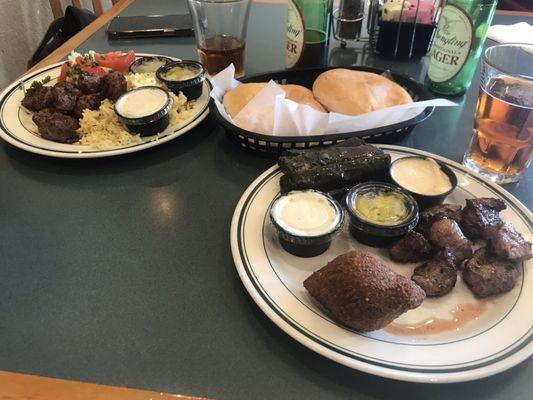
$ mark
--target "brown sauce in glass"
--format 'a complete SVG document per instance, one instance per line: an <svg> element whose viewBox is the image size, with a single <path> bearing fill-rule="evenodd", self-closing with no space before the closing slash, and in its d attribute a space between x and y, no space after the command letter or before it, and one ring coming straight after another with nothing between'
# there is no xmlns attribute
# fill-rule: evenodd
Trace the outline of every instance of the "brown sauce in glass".
<svg viewBox="0 0 533 400"><path fill-rule="evenodd" d="M410 336L417 335L415 336L428 335L457 330L471 321L475 320L486 311L486 302L479 301L475 303L459 304L449 311L453 318L451 319L446 319L434 317L429 317L421 321L415 323L409 324L391 323L383 330L394 335Z"/></svg>

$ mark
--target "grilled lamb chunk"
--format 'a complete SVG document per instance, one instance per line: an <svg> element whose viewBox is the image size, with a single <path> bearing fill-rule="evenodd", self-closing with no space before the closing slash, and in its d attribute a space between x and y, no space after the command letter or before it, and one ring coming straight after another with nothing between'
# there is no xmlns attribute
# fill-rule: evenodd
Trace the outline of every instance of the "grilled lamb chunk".
<svg viewBox="0 0 533 400"><path fill-rule="evenodd" d="M457 259L454 254L450 249L444 248L437 253L432 259L416 268L415 269L411 279L424 290L427 297L440 297L450 292L456 284L457 276L457 272L456 267L457 263Z"/></svg>
<svg viewBox="0 0 533 400"><path fill-rule="evenodd" d="M123 94L127 91L127 83L125 78L120 72L112 71L105 76L102 81L105 97L111 99L109 100L115 101Z"/></svg>
<svg viewBox="0 0 533 400"><path fill-rule="evenodd" d="M392 260L404 263L424 261L432 255L432 247L425 237L419 233L415 232L409 232L393 245L389 249L389 255Z"/></svg>
<svg viewBox="0 0 533 400"><path fill-rule="evenodd" d="M467 199L465 208L463 210L461 220L461 227L466 236L472 239L479 239L486 238L488 231L492 228L499 226L501 223L499 212L506 209L506 204L502 199L488 198L479 198L477 199Z"/></svg>
<svg viewBox="0 0 533 400"><path fill-rule="evenodd" d="M512 261L525 261L532 257L531 250L531 243L524 240L520 233L517 232L511 223L502 223L499 227L488 230L487 236L491 252L500 258Z"/></svg>
<svg viewBox="0 0 533 400"><path fill-rule="evenodd" d="M508 261L502 260L490 254L485 247L477 250L472 258L467 262L463 271L463 279L474 294L478 297L486 297L510 291L515 285L520 275L520 270L512 263Z"/></svg>
<svg viewBox="0 0 533 400"><path fill-rule="evenodd" d="M95 93L93 94L82 95L77 99L76 105L73 111L73 115L81 119L83 115L83 110L87 109L91 110L95 110L99 108L101 103L101 93Z"/></svg>
<svg viewBox="0 0 533 400"><path fill-rule="evenodd" d="M38 128L40 134L43 138L62 143L73 143L79 140L78 132L76 132L79 127L78 119L61 113L53 109L48 108L35 113L32 118Z"/></svg>
<svg viewBox="0 0 533 400"><path fill-rule="evenodd" d="M417 224L416 230L423 234L427 236L430 228L433 223L441 219L446 218L454 220L457 222L459 222L461 218L461 211L462 207L458 205L450 204L440 204L427 209L421 212L418 225Z"/></svg>
<svg viewBox="0 0 533 400"><path fill-rule="evenodd" d="M430 242L438 248L449 248L455 255L459 261L469 258L472 254L471 242L464 236L457 222L451 219L444 218L437 221L430 227L429 236Z"/></svg>
<svg viewBox="0 0 533 400"><path fill-rule="evenodd" d="M32 111L39 111L43 109L48 108L52 106L54 100L53 91L52 87L46 86L42 86L33 89L31 88L27 90L24 97L22 101L22 105L28 109Z"/></svg>
<svg viewBox="0 0 533 400"><path fill-rule="evenodd" d="M78 76L76 84L83 94L93 94L98 93L102 91L102 79L96 74L90 73L83 70L79 76Z"/></svg>
<svg viewBox="0 0 533 400"><path fill-rule="evenodd" d="M69 112L73 110L76 104L76 102L81 93L79 89L75 87L72 83L64 81L56 84L53 88L54 101L53 105L58 111L65 112Z"/></svg>

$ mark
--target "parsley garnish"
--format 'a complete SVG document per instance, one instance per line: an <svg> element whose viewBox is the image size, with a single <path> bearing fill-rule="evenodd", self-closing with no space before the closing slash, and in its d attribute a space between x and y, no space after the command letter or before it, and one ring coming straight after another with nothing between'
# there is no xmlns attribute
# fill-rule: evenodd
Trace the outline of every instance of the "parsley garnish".
<svg viewBox="0 0 533 400"><path fill-rule="evenodd" d="M76 75L78 75L82 73L81 69L79 65L75 64L66 74L68 78L72 78Z"/></svg>
<svg viewBox="0 0 533 400"><path fill-rule="evenodd" d="M51 81L51 77L50 76L46 76L43 80L39 81L33 81L30 87L30 89L37 89L50 82ZM22 87L24 87L24 86L21 82Z"/></svg>

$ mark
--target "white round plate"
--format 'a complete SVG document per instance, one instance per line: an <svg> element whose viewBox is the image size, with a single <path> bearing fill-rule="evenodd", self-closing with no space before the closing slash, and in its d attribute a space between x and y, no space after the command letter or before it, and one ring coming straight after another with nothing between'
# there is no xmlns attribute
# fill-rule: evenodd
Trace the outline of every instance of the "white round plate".
<svg viewBox="0 0 533 400"><path fill-rule="evenodd" d="M353 249L362 249L378 254L398 273L410 278L415 264L396 264L389 259L385 249L376 249L360 244L350 237L346 226L325 254L311 258L298 258L284 251L278 243L275 231L268 218L268 207L279 194L279 179L282 174L278 166L274 166L257 178L244 193L237 206L233 217L231 231L231 245L234 261L241 279L252 298L270 319L293 338L314 351L349 367L372 374L399 380L440 383L473 380L501 372L528 358L533 352L532 336L533 316L533 287L532 260L521 264L522 275L518 283L510 292L485 300L485 312L457 330L437 333L424 336L391 334L384 330L367 333L360 333L346 329L325 315L303 287L304 279L337 256ZM509 207L501 213L503 220L511 222L527 241L533 240L532 216L529 210L502 188L470 172L459 164L432 154L399 146L381 145L383 149L391 154L392 159L412 155L430 156L447 164L457 174L459 185L445 201L463 205L466 198L485 197L503 198ZM413 324L434 317L452 320L451 309L466 304L480 304L462 281L459 273L456 286L451 293L440 298L426 299L421 306L402 315L395 323Z"/></svg>
<svg viewBox="0 0 533 400"><path fill-rule="evenodd" d="M184 134L200 123L209 113L208 107L210 87L208 81L204 81L203 93L197 101L198 105L197 112L177 126L170 126L163 132L157 135L143 138L143 142L135 145L107 150L101 150L77 144L64 144L44 139L37 132L37 128L32 121L30 112L20 105L24 95L23 91L19 87L22 82L28 88L34 80L41 80L48 76L52 78L53 85L59 76L61 66L63 61L27 74L6 88L0 95L0 136L9 143L19 148L34 153L48 156L66 158L93 158L113 156L140 151L164 143ZM140 53L136 57L155 56L154 54L148 54ZM180 60L172 57L164 56L176 60Z"/></svg>

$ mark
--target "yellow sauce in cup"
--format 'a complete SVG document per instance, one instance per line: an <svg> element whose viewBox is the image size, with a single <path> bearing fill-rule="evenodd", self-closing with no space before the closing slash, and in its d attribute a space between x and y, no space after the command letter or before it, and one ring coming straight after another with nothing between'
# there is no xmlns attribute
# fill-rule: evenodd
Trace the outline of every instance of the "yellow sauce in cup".
<svg viewBox="0 0 533 400"><path fill-rule="evenodd" d="M184 67L176 66L169 70L164 74L164 78L170 81L182 81L192 79L196 77L200 73L199 69L192 67L182 66Z"/></svg>
<svg viewBox="0 0 533 400"><path fill-rule="evenodd" d="M378 192L374 193L370 192L357 196L354 203L354 208L356 212L361 218L378 225L395 225L405 220L409 215L409 211L402 196L394 192Z"/></svg>

